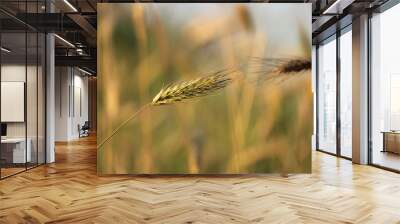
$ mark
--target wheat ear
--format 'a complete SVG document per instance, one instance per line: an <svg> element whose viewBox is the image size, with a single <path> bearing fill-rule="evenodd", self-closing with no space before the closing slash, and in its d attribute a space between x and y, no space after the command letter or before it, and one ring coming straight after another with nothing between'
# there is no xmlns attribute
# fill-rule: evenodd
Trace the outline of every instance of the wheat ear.
<svg viewBox="0 0 400 224"><path fill-rule="evenodd" d="M306 70L310 70L311 68L311 61L308 59L294 59L290 60L278 67L279 74L280 73L291 73L300 72Z"/></svg>
<svg viewBox="0 0 400 224"><path fill-rule="evenodd" d="M272 81L276 79L283 81L291 77L294 77L303 72L311 69L311 60L307 59L299 58L290 59L270 58L252 58L249 61L249 67L251 71L247 72L256 76L249 80L252 84L254 82L257 84L261 84L267 81Z"/></svg>
<svg viewBox="0 0 400 224"><path fill-rule="evenodd" d="M163 105L170 104L181 101L191 99L208 95L213 93L229 85L233 80L233 76L232 76L221 71L215 74L198 78L191 80L173 84L168 86L160 91L153 99L151 105Z"/></svg>

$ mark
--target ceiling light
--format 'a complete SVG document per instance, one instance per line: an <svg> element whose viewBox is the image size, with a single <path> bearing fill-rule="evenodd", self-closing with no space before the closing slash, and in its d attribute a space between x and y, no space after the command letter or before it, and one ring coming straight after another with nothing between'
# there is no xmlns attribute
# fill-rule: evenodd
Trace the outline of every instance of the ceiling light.
<svg viewBox="0 0 400 224"><path fill-rule="evenodd" d="M331 4L327 9L326 8L322 14L327 15L331 14L335 15L342 14L344 10L345 9L355 2L357 1L355 0L337 0Z"/></svg>
<svg viewBox="0 0 400 224"><path fill-rule="evenodd" d="M4 47L1 47L1 51L3 51L7 53L10 53L12 51Z"/></svg>
<svg viewBox="0 0 400 224"><path fill-rule="evenodd" d="M84 55L84 53L83 49L79 48L77 48L76 51L78 55Z"/></svg>
<svg viewBox="0 0 400 224"><path fill-rule="evenodd" d="M67 0L63 0L65 4L67 4L74 12L78 12L78 10Z"/></svg>
<svg viewBox="0 0 400 224"><path fill-rule="evenodd" d="M94 75L93 74L85 70L78 67L78 70L90 76Z"/></svg>
<svg viewBox="0 0 400 224"><path fill-rule="evenodd" d="M337 0L332 4L325 10L324 11L322 14L329 14L332 9L338 6L336 5L342 0Z"/></svg>
<svg viewBox="0 0 400 224"><path fill-rule="evenodd" d="M73 48L75 48L75 45L74 45L70 42L60 36L56 34L53 35L62 41L66 44Z"/></svg>

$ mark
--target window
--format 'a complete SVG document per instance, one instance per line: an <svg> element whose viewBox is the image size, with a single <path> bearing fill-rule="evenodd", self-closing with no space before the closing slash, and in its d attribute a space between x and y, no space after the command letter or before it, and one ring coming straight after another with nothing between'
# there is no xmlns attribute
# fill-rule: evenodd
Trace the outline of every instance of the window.
<svg viewBox="0 0 400 224"><path fill-rule="evenodd" d="M399 61L400 43L400 33L398 30L398 21L400 21L400 5L397 5L384 12L373 16L371 20L371 54L371 69L371 114L371 133L372 147L371 158L373 164L397 170L400 170L400 103L400 65Z"/></svg>
<svg viewBox="0 0 400 224"><path fill-rule="evenodd" d="M351 25L342 31L340 38L340 123L340 150L341 156L352 158L352 38Z"/></svg>
<svg viewBox="0 0 400 224"><path fill-rule="evenodd" d="M327 42L320 45L318 49L318 106L318 149L324 151L332 153L336 153L336 74L336 36L332 36Z"/></svg>

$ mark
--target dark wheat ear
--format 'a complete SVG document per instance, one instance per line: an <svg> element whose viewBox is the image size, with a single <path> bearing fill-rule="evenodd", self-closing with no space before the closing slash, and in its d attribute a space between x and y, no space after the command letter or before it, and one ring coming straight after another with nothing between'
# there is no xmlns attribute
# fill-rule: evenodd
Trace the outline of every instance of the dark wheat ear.
<svg viewBox="0 0 400 224"><path fill-rule="evenodd" d="M297 77L297 75L305 74L303 72L311 69L311 62L309 59L297 58L292 59L276 58L251 58L248 63L249 77L251 77L249 81L260 85L266 82L276 83L274 82L277 81L280 83L292 77Z"/></svg>
<svg viewBox="0 0 400 224"><path fill-rule="evenodd" d="M300 72L302 71L311 69L311 61L308 59L292 59L294 60L290 60L278 67L278 72L283 73L287 73Z"/></svg>
<svg viewBox="0 0 400 224"><path fill-rule="evenodd" d="M249 58L248 63L246 64L248 68L253 69L257 72L265 72L263 73L274 72L285 73L298 72L311 69L311 60L302 58L291 58L293 59L285 58L271 58L251 57L253 58Z"/></svg>

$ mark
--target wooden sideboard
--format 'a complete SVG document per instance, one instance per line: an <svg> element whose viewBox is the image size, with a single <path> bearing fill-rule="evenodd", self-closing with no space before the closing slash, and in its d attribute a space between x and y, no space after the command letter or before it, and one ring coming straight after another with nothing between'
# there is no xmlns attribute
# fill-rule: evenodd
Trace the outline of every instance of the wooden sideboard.
<svg viewBox="0 0 400 224"><path fill-rule="evenodd" d="M386 132L382 132L383 136L383 152L390 152L398 154L400 154L400 132L398 131L388 131Z"/></svg>

